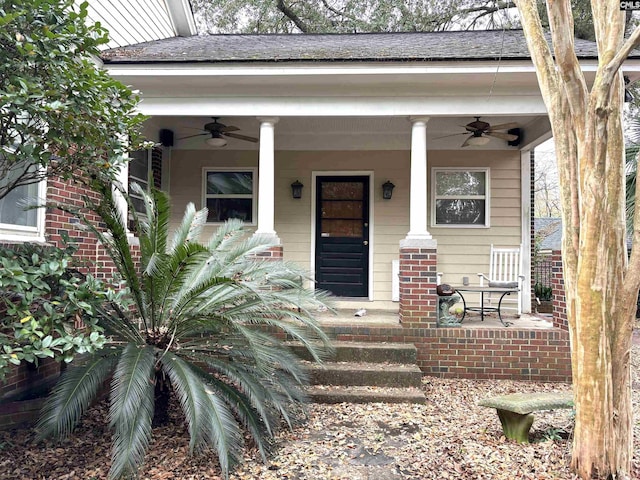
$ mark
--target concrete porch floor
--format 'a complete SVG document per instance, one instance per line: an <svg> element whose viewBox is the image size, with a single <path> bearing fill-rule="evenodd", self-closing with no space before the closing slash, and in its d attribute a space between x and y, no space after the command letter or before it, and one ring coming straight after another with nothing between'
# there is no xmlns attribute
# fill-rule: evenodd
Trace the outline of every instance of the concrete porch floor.
<svg viewBox="0 0 640 480"><path fill-rule="evenodd" d="M329 311L316 313L316 317L322 325L333 326L361 325L372 326L377 325L388 326L400 326L398 310L386 310L366 309L366 311L366 315L359 317L354 315L360 308L338 308L335 314ZM480 320L480 313L468 312L464 319L461 328L516 328L539 329L549 329L553 327L551 316L547 314L524 314L519 317L509 314L503 314L503 321L512 323L511 327L504 327L500 322L496 313L485 314L484 322Z"/></svg>

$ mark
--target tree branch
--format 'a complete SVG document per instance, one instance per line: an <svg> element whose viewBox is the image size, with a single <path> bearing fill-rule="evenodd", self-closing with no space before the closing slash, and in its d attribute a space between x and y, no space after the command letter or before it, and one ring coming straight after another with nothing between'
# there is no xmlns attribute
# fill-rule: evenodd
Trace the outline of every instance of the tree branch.
<svg viewBox="0 0 640 480"><path fill-rule="evenodd" d="M556 0L548 2L549 22L556 61L564 86L571 111L575 118L585 118L588 92L585 80L575 50L573 21L570 0ZM585 129L584 124L575 124L579 138L583 138Z"/></svg>
<svg viewBox="0 0 640 480"><path fill-rule="evenodd" d="M280 11L293 22L300 31L304 33L308 33L313 32L309 25L304 22L291 8L284 3L284 0L277 0L276 8Z"/></svg>
<svg viewBox="0 0 640 480"><path fill-rule="evenodd" d="M614 57L609 63L606 68L610 71L614 73L618 71L624 61L628 57L632 50L640 45L640 26L634 30L632 34L625 42L622 47L617 53Z"/></svg>
<svg viewBox="0 0 640 480"><path fill-rule="evenodd" d="M478 17L482 17L505 9L511 8L515 8L516 6L515 2L509 1L505 2L498 2L493 6L481 6L465 8L458 11L461 16L473 13L481 12Z"/></svg>
<svg viewBox="0 0 640 480"><path fill-rule="evenodd" d="M470 30L474 29L480 19L493 14L499 11L510 8L515 8L516 6L515 2L509 1L506 2L502 1L498 2L491 6L487 6L487 5L464 8L458 10L455 15L456 18L462 18L477 13L479 14L474 17L470 24L469 23L465 29Z"/></svg>

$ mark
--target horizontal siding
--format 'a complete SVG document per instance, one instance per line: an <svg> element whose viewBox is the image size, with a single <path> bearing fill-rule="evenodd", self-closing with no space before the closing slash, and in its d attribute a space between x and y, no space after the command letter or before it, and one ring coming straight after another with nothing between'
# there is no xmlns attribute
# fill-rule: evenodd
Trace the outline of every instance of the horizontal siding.
<svg viewBox="0 0 640 480"><path fill-rule="evenodd" d="M92 23L100 22L109 32L110 42L101 48L113 48L177 36L164 0L89 0L88 18ZM78 0L76 4L82 3Z"/></svg>
<svg viewBox="0 0 640 480"><path fill-rule="evenodd" d="M373 233L372 243L374 250L372 270L376 307L391 306L391 262L398 258L399 244L409 230L410 151L324 151L320 152L276 151L275 204L275 229L283 243L285 259L295 261L309 270L312 244L311 233L311 212L312 172L333 171L373 171ZM520 152L462 151L435 151L428 154L428 167L456 166L489 167L491 172L491 228L452 228L432 227L430 231L438 243L438 270L443 272L448 283L461 283L463 276L471 277L472 282L477 281L477 273L487 270L490 245L518 245L520 241ZM175 208L171 222L177 224L189 200L201 208L202 167L258 167L258 153L254 151L236 151L175 150L172 154L171 167L171 196ZM389 179L396 185L391 200L382 200L381 185ZM304 184L302 199L292 200L290 184L296 180ZM213 227L204 230L209 234ZM425 187L430 185L430 177Z"/></svg>

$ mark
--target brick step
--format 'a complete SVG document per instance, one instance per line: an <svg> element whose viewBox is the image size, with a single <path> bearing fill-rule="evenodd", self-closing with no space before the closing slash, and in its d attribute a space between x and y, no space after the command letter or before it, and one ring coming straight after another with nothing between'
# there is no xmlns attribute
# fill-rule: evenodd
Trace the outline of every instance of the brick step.
<svg viewBox="0 0 640 480"><path fill-rule="evenodd" d="M422 372L417 365L402 364L349 362L347 363L327 362L322 365L307 362L307 366L310 376L310 384L316 385L363 386L392 387L397 388L417 387L421 385Z"/></svg>
<svg viewBox="0 0 640 480"><path fill-rule="evenodd" d="M422 404L426 402L426 398L423 392L418 388L413 387L403 388L386 388L359 386L313 386L308 388L307 392L310 398L316 403L323 403L327 404L340 403L407 403Z"/></svg>
<svg viewBox="0 0 640 480"><path fill-rule="evenodd" d="M336 362L379 363L415 364L417 352L415 345L402 343L386 343L352 342L337 341L332 343L335 349L335 353L329 360ZM308 350L298 343L290 342L289 345L294 353L304 360L312 360Z"/></svg>

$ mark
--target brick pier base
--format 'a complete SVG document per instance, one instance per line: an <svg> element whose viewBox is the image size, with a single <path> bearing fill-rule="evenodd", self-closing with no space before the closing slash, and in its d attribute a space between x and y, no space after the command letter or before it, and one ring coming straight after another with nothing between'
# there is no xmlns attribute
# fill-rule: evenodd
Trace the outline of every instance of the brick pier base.
<svg viewBox="0 0 640 480"><path fill-rule="evenodd" d="M436 327L437 318L436 314L437 304L436 281L437 259L437 242L431 239L410 240L402 240L400 247L399 274L399 288L400 292L399 305L399 315L403 326L407 328L432 328Z"/></svg>

